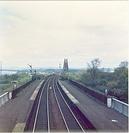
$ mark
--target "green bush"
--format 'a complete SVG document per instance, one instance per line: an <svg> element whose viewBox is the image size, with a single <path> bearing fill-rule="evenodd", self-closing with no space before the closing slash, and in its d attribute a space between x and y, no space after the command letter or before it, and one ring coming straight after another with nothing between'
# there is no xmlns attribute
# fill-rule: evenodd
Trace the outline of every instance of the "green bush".
<svg viewBox="0 0 129 133"><path fill-rule="evenodd" d="M29 74L25 73L15 73L17 74L8 75L4 75L2 76L2 80L0 82L0 93L4 93L3 92L11 90L13 87L12 83L10 82L15 81L17 81L18 85L18 86L22 85L30 80L31 80L31 78Z"/></svg>
<svg viewBox="0 0 129 133"><path fill-rule="evenodd" d="M90 69L84 70L82 72L82 70L75 72L71 72L67 73L64 77L64 79L68 79L68 78L79 81L85 84L86 85L90 86L94 89L96 89L104 93L105 89L108 89L109 93L117 97L121 100L122 99L127 102L128 100L128 68L122 65L121 65L115 69L114 72L106 72L102 71L99 69L96 70L96 76L93 81L93 76L90 70L93 68L91 67Z"/></svg>

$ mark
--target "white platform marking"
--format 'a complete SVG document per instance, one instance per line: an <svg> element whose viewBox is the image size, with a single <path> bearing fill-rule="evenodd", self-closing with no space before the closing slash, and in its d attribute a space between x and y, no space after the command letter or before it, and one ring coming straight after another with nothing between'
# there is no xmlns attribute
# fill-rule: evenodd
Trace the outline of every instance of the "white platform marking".
<svg viewBox="0 0 129 133"><path fill-rule="evenodd" d="M62 88L66 94L74 104L79 104L79 102L68 90L64 87L60 81L59 82L59 83Z"/></svg>
<svg viewBox="0 0 129 133"><path fill-rule="evenodd" d="M40 83L35 90L32 95L30 99L31 100L35 100L36 97L42 84L44 81L44 80L40 82Z"/></svg>

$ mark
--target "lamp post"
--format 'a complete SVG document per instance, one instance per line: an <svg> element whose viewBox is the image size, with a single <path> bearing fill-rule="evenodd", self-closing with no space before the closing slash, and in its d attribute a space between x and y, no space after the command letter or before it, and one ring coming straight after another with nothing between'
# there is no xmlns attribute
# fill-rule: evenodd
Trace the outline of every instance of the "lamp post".
<svg viewBox="0 0 129 133"><path fill-rule="evenodd" d="M12 81L13 86L13 90L15 90L17 87L17 81Z"/></svg>

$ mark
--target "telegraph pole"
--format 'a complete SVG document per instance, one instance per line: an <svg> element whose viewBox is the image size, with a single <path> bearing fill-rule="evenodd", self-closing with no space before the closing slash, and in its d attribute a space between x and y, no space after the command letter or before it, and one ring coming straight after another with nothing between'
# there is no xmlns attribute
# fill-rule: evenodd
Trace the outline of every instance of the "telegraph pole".
<svg viewBox="0 0 129 133"><path fill-rule="evenodd" d="M59 63L59 75L61 75L61 63Z"/></svg>
<svg viewBox="0 0 129 133"><path fill-rule="evenodd" d="M61 64L59 62L59 69L61 69Z"/></svg>
<svg viewBox="0 0 129 133"><path fill-rule="evenodd" d="M0 78L2 81L2 61L0 61Z"/></svg>
<svg viewBox="0 0 129 133"><path fill-rule="evenodd" d="M30 73L32 77L32 81L33 79L33 70L32 72L33 68L32 70L32 65L28 64L28 65L30 68Z"/></svg>
<svg viewBox="0 0 129 133"><path fill-rule="evenodd" d="M29 68L30 66L30 72L32 76L32 65L28 64Z"/></svg>

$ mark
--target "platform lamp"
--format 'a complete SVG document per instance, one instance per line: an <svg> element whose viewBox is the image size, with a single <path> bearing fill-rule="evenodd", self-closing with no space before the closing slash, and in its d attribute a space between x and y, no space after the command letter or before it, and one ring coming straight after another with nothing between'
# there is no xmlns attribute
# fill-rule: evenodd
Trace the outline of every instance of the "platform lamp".
<svg viewBox="0 0 129 133"><path fill-rule="evenodd" d="M13 86L13 89L14 91L17 87L18 81L11 81L11 82Z"/></svg>

